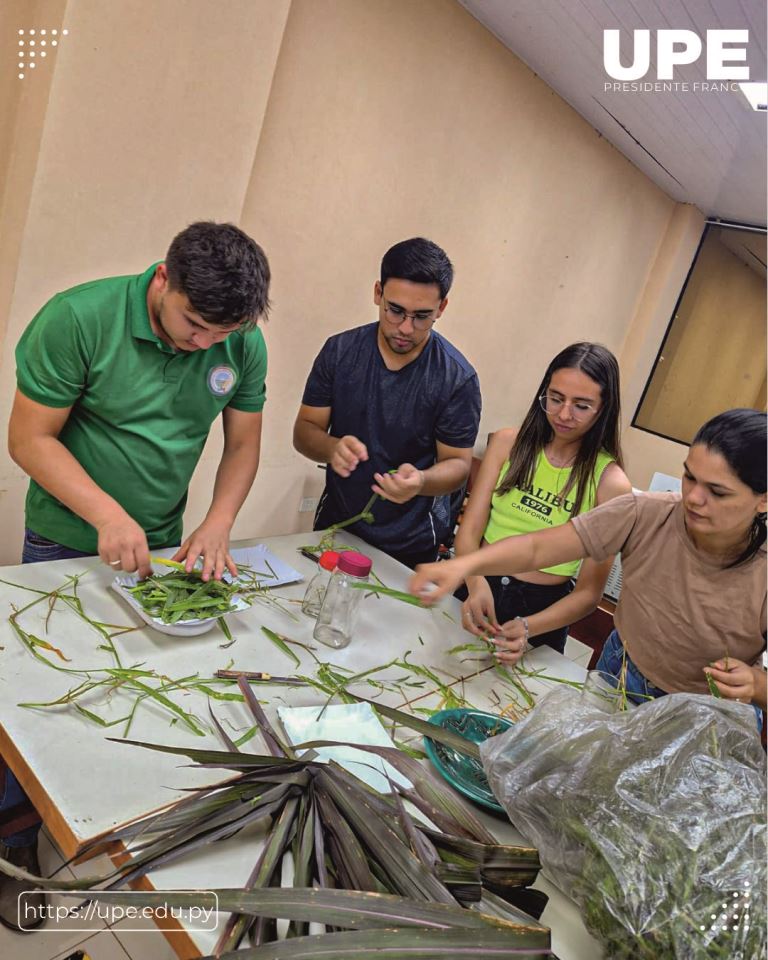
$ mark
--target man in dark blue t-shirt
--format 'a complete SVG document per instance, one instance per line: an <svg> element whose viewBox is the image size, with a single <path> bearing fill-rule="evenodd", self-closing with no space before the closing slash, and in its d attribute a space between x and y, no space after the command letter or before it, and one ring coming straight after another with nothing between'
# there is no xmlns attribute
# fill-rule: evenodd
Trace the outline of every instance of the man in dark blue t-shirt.
<svg viewBox="0 0 768 960"><path fill-rule="evenodd" d="M378 322L329 337L312 366L294 428L294 448L312 460L326 463L326 485L314 520L317 530L351 518L364 509L374 491L380 498L373 507L374 524L358 522L347 529L409 566L436 559L438 547L451 533L450 493L462 489L468 476L479 424L481 401L478 377L470 364L445 338L431 328L445 309L454 271L445 251L429 240L416 238L398 243L385 254L373 298L379 312Z"/></svg>

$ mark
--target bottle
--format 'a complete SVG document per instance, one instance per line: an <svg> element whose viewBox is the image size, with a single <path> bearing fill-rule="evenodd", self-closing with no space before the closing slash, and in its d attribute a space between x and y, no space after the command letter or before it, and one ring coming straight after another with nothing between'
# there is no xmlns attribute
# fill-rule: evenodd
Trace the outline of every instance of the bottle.
<svg viewBox="0 0 768 960"><path fill-rule="evenodd" d="M335 551L324 551L318 561L318 570L308 584L301 606L301 611L309 617L316 618L320 611L331 576L336 567L340 554Z"/></svg>
<svg viewBox="0 0 768 960"><path fill-rule="evenodd" d="M331 577L313 633L314 639L334 648L345 648L350 642L360 601L363 597L365 591L354 586L366 582L372 566L371 559L360 553L352 551L344 551L339 556L336 568Z"/></svg>

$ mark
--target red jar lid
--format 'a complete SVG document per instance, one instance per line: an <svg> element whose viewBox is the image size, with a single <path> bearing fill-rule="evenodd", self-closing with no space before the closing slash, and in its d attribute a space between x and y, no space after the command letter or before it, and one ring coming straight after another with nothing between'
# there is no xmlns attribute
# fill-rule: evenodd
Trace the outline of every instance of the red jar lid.
<svg viewBox="0 0 768 960"><path fill-rule="evenodd" d="M337 566L340 554L335 551L326 551L321 554L318 562L319 566L324 569L332 572Z"/></svg>
<svg viewBox="0 0 768 960"><path fill-rule="evenodd" d="M337 566L339 570L352 576L361 577L366 577L370 572L372 565L371 559L365 555L354 551L344 551L340 553Z"/></svg>

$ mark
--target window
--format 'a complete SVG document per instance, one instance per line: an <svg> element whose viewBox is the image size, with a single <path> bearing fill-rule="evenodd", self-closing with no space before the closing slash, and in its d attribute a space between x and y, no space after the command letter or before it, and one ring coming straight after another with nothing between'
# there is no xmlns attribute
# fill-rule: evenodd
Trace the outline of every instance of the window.
<svg viewBox="0 0 768 960"><path fill-rule="evenodd" d="M711 417L725 410L738 407L766 409L766 235L763 229L708 224L674 312L632 425L680 443L690 443L698 428Z"/></svg>

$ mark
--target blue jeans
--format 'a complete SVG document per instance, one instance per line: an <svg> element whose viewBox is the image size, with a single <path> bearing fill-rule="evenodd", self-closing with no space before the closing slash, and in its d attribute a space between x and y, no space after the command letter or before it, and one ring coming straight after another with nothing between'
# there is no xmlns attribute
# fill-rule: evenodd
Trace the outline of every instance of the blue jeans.
<svg viewBox="0 0 768 960"><path fill-rule="evenodd" d="M23 546L22 564L85 557L91 555L48 540L26 527ZM30 805L27 797L13 773L7 767L4 778L0 772L0 815L17 806ZM2 842L11 847L31 846L36 840L40 826L37 824L11 834L3 838Z"/></svg>
<svg viewBox="0 0 768 960"><path fill-rule="evenodd" d="M0 770L0 815L14 807L26 807L31 811L31 805L26 795L10 769L6 767L4 777ZM32 845L36 840L41 825L37 823L2 838L1 842L10 847L22 847Z"/></svg>
<svg viewBox="0 0 768 960"><path fill-rule="evenodd" d="M26 527L25 532L22 555L22 564L67 559L81 558L94 555L89 553L77 550L57 543L41 536Z"/></svg>
<svg viewBox="0 0 768 960"><path fill-rule="evenodd" d="M607 673L611 679L616 681L613 685L618 687L618 679L621 675L622 669L626 663L625 684L628 697L636 703L646 702L650 698L656 698L667 695L667 692L650 683L634 664L624 647L617 630L614 629L606 640L601 654L595 669Z"/></svg>
<svg viewBox="0 0 768 960"><path fill-rule="evenodd" d="M606 641L595 669L606 673L612 681L616 681L613 685L618 687L618 679L621 674L623 664L626 663L625 684L628 697L636 703L647 702L648 698L657 698L668 694L649 682L634 664L624 647L617 630L613 629ZM763 719L762 710L751 704L755 712L758 731L762 733Z"/></svg>

